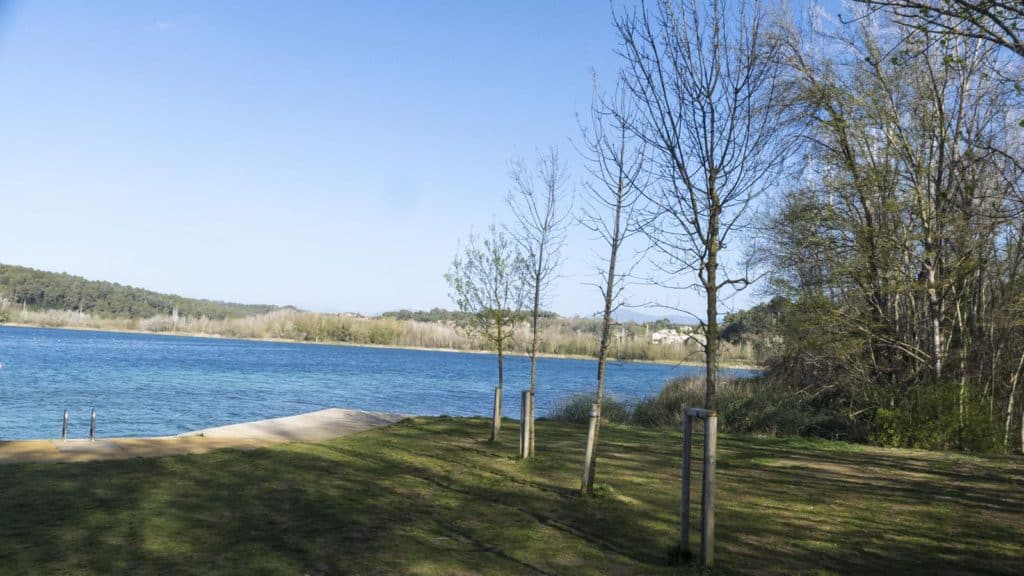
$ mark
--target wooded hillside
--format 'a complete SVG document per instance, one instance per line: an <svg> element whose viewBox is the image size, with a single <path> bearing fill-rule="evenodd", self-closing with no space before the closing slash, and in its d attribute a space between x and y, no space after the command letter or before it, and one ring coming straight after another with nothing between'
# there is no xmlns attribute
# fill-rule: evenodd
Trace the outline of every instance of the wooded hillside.
<svg viewBox="0 0 1024 576"><path fill-rule="evenodd" d="M25 306L31 310L63 310L76 311L102 317L131 318L145 318L157 315L171 315L176 308L178 314L185 316L204 316L210 318L233 318L268 312L279 308L278 306L241 304L181 297L104 281L95 281L63 273L47 272L19 266L0 264L0 298L5 298L18 306Z"/></svg>

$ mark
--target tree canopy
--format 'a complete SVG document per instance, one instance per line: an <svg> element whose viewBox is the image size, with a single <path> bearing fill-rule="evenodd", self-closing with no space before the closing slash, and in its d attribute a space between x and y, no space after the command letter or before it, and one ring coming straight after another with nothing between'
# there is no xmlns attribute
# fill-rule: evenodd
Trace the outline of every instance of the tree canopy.
<svg viewBox="0 0 1024 576"><path fill-rule="evenodd" d="M282 307L270 305L239 304L171 295L105 281L95 281L68 274L43 271L19 266L0 264L0 295L17 305L34 310L74 310L103 317L126 318L145 318L161 314L170 315L176 310L183 316L203 316L215 319L240 317L272 311Z"/></svg>

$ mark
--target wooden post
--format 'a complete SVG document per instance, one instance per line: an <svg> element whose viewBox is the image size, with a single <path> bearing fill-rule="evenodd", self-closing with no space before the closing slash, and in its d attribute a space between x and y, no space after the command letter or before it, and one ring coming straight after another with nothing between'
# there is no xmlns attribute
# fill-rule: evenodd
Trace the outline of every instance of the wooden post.
<svg viewBox="0 0 1024 576"><path fill-rule="evenodd" d="M533 454L533 449L531 440L533 435L533 421L532 416L533 406L532 395L528 390L524 392L527 405L526 412L526 430L524 440L524 458L530 458Z"/></svg>
<svg viewBox="0 0 1024 576"><path fill-rule="evenodd" d="M67 441L69 418L69 411L66 409L63 416L62 431L61 436L63 441Z"/></svg>
<svg viewBox="0 0 1024 576"><path fill-rule="evenodd" d="M700 557L704 567L711 568L714 564L714 533L715 479L717 440L717 414L713 411L697 408L685 408L683 415L684 436L682 462L682 482L680 528L680 551L682 555L689 556L689 532L690 494L692 483L690 468L692 453L693 421L697 419L704 419L704 455L701 494L701 536Z"/></svg>
<svg viewBox="0 0 1024 576"><path fill-rule="evenodd" d="M534 456L535 452L534 442L535 432L534 407L534 394L528 390L527 396L528 404L528 409L527 413L528 417L527 453L527 457L530 458Z"/></svg>
<svg viewBox="0 0 1024 576"><path fill-rule="evenodd" d="M598 414L598 404L592 404L592 409L590 413L588 434L586 446L581 488L581 493L586 495L589 482L590 469L595 447L595 437Z"/></svg>
<svg viewBox="0 0 1024 576"><path fill-rule="evenodd" d="M689 540L690 497L691 487L691 464L693 420L690 414L684 411L683 418L682 478L681 499L680 530L680 552L685 557L690 555Z"/></svg>
<svg viewBox="0 0 1024 576"><path fill-rule="evenodd" d="M701 553L702 564L709 568L714 566L715 487L716 450L717 444L717 412L711 411L705 421L704 459L703 468L702 534Z"/></svg>
<svg viewBox="0 0 1024 576"><path fill-rule="evenodd" d="M89 435L90 441L95 441L95 434L96 412L93 408L91 412L90 423L90 428Z"/></svg>
<svg viewBox="0 0 1024 576"><path fill-rule="evenodd" d="M529 395L529 426L530 430L529 441L529 448L528 452L530 457L534 457L535 453L535 393L531 391Z"/></svg>
<svg viewBox="0 0 1024 576"><path fill-rule="evenodd" d="M521 394L521 413L519 435L519 457L523 459L528 457L529 436L528 413L528 398L529 394L528 390L524 390Z"/></svg>
<svg viewBox="0 0 1024 576"><path fill-rule="evenodd" d="M501 423L501 407L502 387L498 385L495 389L493 415L492 432L491 441L496 441L499 434Z"/></svg>

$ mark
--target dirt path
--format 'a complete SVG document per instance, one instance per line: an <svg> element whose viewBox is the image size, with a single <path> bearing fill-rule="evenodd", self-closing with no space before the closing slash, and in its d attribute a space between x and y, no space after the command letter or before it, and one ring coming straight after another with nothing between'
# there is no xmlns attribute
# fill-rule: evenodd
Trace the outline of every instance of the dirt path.
<svg viewBox="0 0 1024 576"><path fill-rule="evenodd" d="M252 449L284 442L318 442L394 423L404 419L406 415L334 408L294 416L237 424L185 433L177 436L145 438L109 438L92 441L75 439L66 441L52 440L0 441L0 464L27 462L79 462L204 453L223 448Z"/></svg>

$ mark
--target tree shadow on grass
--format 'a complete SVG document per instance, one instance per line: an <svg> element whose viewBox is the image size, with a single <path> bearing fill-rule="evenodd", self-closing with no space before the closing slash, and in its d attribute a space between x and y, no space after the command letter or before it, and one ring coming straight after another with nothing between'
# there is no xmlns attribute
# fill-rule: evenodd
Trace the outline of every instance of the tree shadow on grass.
<svg viewBox="0 0 1024 576"><path fill-rule="evenodd" d="M149 574L345 574L350 573L647 574L688 572L694 567L669 565L669 553L678 538L679 480L679 433L603 426L598 469L599 498L577 496L585 428L540 421L536 460L515 461L516 426L506 423L501 442L487 443L488 420L414 419L388 428L320 444L296 444L245 452L227 450L198 456L69 465L39 464L0 466L0 573ZM723 436L719 444L718 557L722 573L1024 573L1019 545L1024 539L1020 460L978 459L801 444L790 440ZM690 532L698 533L695 512Z"/></svg>
<svg viewBox="0 0 1024 576"><path fill-rule="evenodd" d="M177 558L150 556L144 548L145 522L138 477L149 475L160 467L156 461L67 464L26 464L0 467L0 572L7 574L74 573L134 573L144 566L149 573L179 573L183 568Z"/></svg>
<svg viewBox="0 0 1024 576"><path fill-rule="evenodd" d="M788 572L816 567L841 573L970 573L1019 574L1024 572L1024 512L1019 485L1011 480L1021 467L1021 461L1002 460L1003 467L972 463L954 455L868 449L852 451L805 448L789 449L789 441L732 437L721 443L719 517L721 553L753 572L770 557L769 571ZM954 467L946 466L949 458L959 462Z"/></svg>
<svg viewBox="0 0 1024 576"><path fill-rule="evenodd" d="M227 450L204 455L75 465L23 465L2 467L5 502L19 502L0 511L0 569L1 573L150 574L199 573L213 574L478 573L603 573L610 567L646 573L637 561L594 543L564 518L582 504L570 491L518 476L519 463L505 455L503 444L490 445L461 434L397 428L393 437L383 434L319 444L299 444L247 452Z"/></svg>

